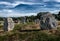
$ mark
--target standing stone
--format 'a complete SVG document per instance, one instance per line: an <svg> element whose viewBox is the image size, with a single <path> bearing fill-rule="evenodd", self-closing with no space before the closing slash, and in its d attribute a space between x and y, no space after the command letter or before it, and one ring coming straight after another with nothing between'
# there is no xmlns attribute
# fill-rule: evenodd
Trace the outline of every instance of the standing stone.
<svg viewBox="0 0 60 41"><path fill-rule="evenodd" d="M40 21L41 20L37 19L35 21L36 24L40 23Z"/></svg>
<svg viewBox="0 0 60 41"><path fill-rule="evenodd" d="M14 26L14 22L13 22L12 18L4 18L4 31L9 31L13 30Z"/></svg>
<svg viewBox="0 0 60 41"><path fill-rule="evenodd" d="M42 15L40 19L40 26L42 30L54 29L57 29L57 22L55 18L52 14L48 13L43 15Z"/></svg>
<svg viewBox="0 0 60 41"><path fill-rule="evenodd" d="M18 24L22 23L20 22L22 21L18 20Z"/></svg>
<svg viewBox="0 0 60 41"><path fill-rule="evenodd" d="M23 17L22 19L22 23L25 24L26 22L26 17Z"/></svg>
<svg viewBox="0 0 60 41"><path fill-rule="evenodd" d="M26 22L29 22L29 19L27 19Z"/></svg>

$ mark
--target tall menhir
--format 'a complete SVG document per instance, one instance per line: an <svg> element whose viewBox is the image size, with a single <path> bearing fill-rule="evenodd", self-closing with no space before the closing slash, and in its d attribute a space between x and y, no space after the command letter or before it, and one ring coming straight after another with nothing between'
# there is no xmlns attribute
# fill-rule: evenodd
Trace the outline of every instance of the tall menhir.
<svg viewBox="0 0 60 41"><path fill-rule="evenodd" d="M14 20L13 22L12 18L8 17L9 18L4 18L4 31L9 31L13 30L14 26Z"/></svg>

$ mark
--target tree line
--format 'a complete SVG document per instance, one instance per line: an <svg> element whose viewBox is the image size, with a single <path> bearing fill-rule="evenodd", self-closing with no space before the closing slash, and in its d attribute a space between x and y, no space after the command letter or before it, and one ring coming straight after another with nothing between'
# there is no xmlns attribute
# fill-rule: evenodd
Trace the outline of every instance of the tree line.
<svg viewBox="0 0 60 41"><path fill-rule="evenodd" d="M34 21L36 19L40 19L41 15L48 13L50 12L40 12L36 14L38 15L34 16L34 15L21 17L12 17L13 20L21 20L25 18L27 19L25 20L29 19L27 20ZM60 12L57 13L59 14L53 14L51 15L56 16L54 17L58 20L60 20ZM4 17L0 17L0 21L3 21L4 19Z"/></svg>

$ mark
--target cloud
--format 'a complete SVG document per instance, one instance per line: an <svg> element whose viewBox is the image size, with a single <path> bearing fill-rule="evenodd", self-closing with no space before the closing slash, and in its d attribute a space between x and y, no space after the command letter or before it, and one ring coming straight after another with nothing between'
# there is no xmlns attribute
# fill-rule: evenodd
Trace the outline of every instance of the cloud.
<svg viewBox="0 0 60 41"><path fill-rule="evenodd" d="M26 16L37 15L37 13L21 13L9 10L5 10L9 12L7 13L6 11L6 13L4 12L0 12L0 17L17 17ZM49 10L51 11L47 10L52 13L56 13L57 14L60 10ZM40 11L40 12L44 12L43 11ZM44 11L45 12L46 12L48 11ZM4 9L3 11L5 11Z"/></svg>
<svg viewBox="0 0 60 41"><path fill-rule="evenodd" d="M0 3L0 4L5 5L7 6L5 7L14 7L20 3L12 3L3 1L1 2Z"/></svg>
<svg viewBox="0 0 60 41"><path fill-rule="evenodd" d="M7 9L2 9L4 10L0 10L0 17L17 17L26 16L37 15L37 13L20 13L13 10Z"/></svg>
<svg viewBox="0 0 60 41"><path fill-rule="evenodd" d="M53 1L60 2L60 0L55 0Z"/></svg>
<svg viewBox="0 0 60 41"><path fill-rule="evenodd" d="M31 5L38 4L42 4L40 3L35 3L29 2L17 1L12 2L14 3L2 1L1 0L0 5L2 4L3 5L7 5L5 7L8 8L13 8L20 4L26 4ZM4 7L3 7L3 8L4 8Z"/></svg>
<svg viewBox="0 0 60 41"><path fill-rule="evenodd" d="M51 1L56 2L60 2L60 0L43 0L43 2L50 2L48 1L53 2Z"/></svg>
<svg viewBox="0 0 60 41"><path fill-rule="evenodd" d="M60 4L55 4L54 7L60 8Z"/></svg>
<svg viewBox="0 0 60 41"><path fill-rule="evenodd" d="M55 14L59 14L58 13L60 10L54 10L52 11L48 11Z"/></svg>
<svg viewBox="0 0 60 41"><path fill-rule="evenodd" d="M60 9L60 0L8 0L4 1L0 1L0 9L2 7L4 9L0 10L0 16L6 17L10 16L8 17L12 16L15 17L22 16L26 16L35 15L39 12L40 12L44 11L42 12L46 11L54 13L54 12L58 12ZM10 3L10 1L11 1L11 2Z"/></svg>
<svg viewBox="0 0 60 41"><path fill-rule="evenodd" d="M0 12L13 12L13 10L5 9L4 9Z"/></svg>
<svg viewBox="0 0 60 41"><path fill-rule="evenodd" d="M37 3L29 2L19 1L15 1L16 4L25 4L32 5L36 4L40 4L42 3Z"/></svg>
<svg viewBox="0 0 60 41"><path fill-rule="evenodd" d="M16 17L27 16L36 15L36 13L25 13L27 14L23 13L25 14L19 13L9 13L11 14L7 14L6 17Z"/></svg>
<svg viewBox="0 0 60 41"><path fill-rule="evenodd" d="M0 13L0 17L16 17L27 16L36 15L34 16L38 15L35 13L28 13L24 14L26 13L21 14L23 13L18 13L14 12L16 13L13 12L11 13L6 14L4 13Z"/></svg>
<svg viewBox="0 0 60 41"><path fill-rule="evenodd" d="M43 2L46 2L51 0L43 0Z"/></svg>

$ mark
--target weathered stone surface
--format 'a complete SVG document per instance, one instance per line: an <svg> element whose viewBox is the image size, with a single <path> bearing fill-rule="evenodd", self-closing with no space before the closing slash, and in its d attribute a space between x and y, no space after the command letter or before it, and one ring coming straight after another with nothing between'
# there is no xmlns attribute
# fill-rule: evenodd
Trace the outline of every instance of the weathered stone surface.
<svg viewBox="0 0 60 41"><path fill-rule="evenodd" d="M40 23L40 21L41 20L37 19L35 21L36 24Z"/></svg>
<svg viewBox="0 0 60 41"><path fill-rule="evenodd" d="M22 19L22 23L25 24L26 22L26 17L23 17Z"/></svg>
<svg viewBox="0 0 60 41"><path fill-rule="evenodd" d="M57 22L55 18L52 14L48 13L43 15L42 15L40 19L40 26L42 30L52 29L56 29L57 28L56 25L57 27Z"/></svg>
<svg viewBox="0 0 60 41"><path fill-rule="evenodd" d="M4 18L4 31L8 31L13 30L14 26L14 22L13 22L12 18Z"/></svg>

